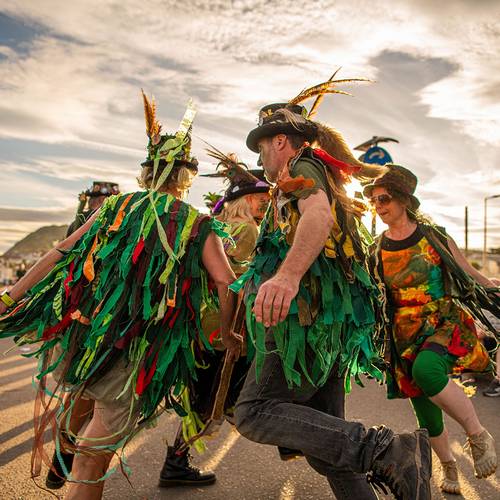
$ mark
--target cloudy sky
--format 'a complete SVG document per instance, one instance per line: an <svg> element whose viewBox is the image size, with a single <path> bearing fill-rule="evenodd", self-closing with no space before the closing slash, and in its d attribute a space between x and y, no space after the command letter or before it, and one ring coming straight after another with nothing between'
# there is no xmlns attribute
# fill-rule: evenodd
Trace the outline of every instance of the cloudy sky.
<svg viewBox="0 0 500 500"><path fill-rule="evenodd" d="M181 1L85 0L0 0L0 253L30 231L43 225L69 222L75 213L77 192L89 187L93 179L118 181L124 190L133 190L146 145L140 88L155 95L164 130L175 130L190 96L197 105L194 148L205 172L213 168L203 151L203 138L224 151L234 151L253 166L257 158L245 148L245 137L256 122L258 109L265 103L290 99L304 87L326 80L336 67L342 66L341 77L366 76L377 82L348 89L356 95L326 97L317 117L340 130L352 147L374 135L391 135L401 142L389 148L395 161L412 169L421 180L417 191L425 210L463 245L463 207L469 206L472 247L482 247L483 197L500 194L500 4L495 0L449 0L443 3L430 0L382 1L362 0L298 2L294 0L187 0ZM500 246L500 199L489 201L489 246ZM202 192L221 189L217 182L197 179L188 200L200 207Z"/></svg>

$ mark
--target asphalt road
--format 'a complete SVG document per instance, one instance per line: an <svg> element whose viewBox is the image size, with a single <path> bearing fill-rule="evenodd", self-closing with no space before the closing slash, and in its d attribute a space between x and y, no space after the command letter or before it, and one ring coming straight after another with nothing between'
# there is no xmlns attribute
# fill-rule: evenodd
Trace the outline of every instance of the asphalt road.
<svg viewBox="0 0 500 500"><path fill-rule="evenodd" d="M174 415L165 415L160 418L156 428L146 431L130 444L127 452L128 463L132 469L131 487L119 471L107 481L104 498L111 500L140 499L219 500L324 500L334 498L325 479L310 469L303 458L285 463L280 461L275 448L251 443L237 433L226 423L217 437L208 441L209 452L195 456L194 461L198 466L215 470L218 476L216 484L203 488L181 488L161 489L156 485L165 454L165 437L172 439L178 422ZM0 499L33 500L55 498L37 487L29 477L32 430L33 389L30 381L36 362L22 357L17 349L0 356ZM367 380L365 388L355 387L347 400L347 418L358 420L368 426L383 423L398 431L415 429L415 420L407 401L387 401L384 389ZM462 449L464 435L457 423L448 420L453 449L459 464L464 498L471 500L500 499L500 483L497 476L483 480L476 480L473 475L471 459ZM487 379L478 380L477 394L473 399L483 423L500 443L500 429L499 420L500 398L485 398L479 393L487 384ZM461 497L441 494L438 489L439 470L434 459L433 494L434 499ZM13 346L10 341L0 340L0 354ZM45 468L40 483L44 480ZM57 493L64 494L64 488ZM500 445L496 449L500 455Z"/></svg>

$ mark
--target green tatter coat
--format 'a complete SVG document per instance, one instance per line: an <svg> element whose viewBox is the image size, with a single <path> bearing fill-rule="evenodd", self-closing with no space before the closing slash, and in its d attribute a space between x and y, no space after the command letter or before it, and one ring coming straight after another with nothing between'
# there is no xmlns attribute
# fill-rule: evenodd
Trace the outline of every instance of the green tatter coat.
<svg viewBox="0 0 500 500"><path fill-rule="evenodd" d="M358 221L346 212L333 198L326 181L326 167L320 161L313 157L310 149L305 149L302 154L290 167L290 177L295 178L301 176L314 181L314 188L298 189L286 194L279 190L275 190L273 202L267 213L262 226L255 257L248 271L230 287L235 293L245 287L247 315L247 329L256 351L256 370L259 377L266 353L264 326L256 321L252 310L259 286L274 275L290 249L297 225L300 219L297 202L320 189L324 190L330 198L335 223L327 245L314 262L301 280L298 294L292 301L288 317L271 330L282 362L283 370L289 386L300 386L305 380L317 386L323 386L335 366L339 374L346 374L346 391L350 390L350 376L354 376L358 382L360 373L366 373L381 379L381 373L376 366L378 356L372 341L372 335L375 324L375 305L378 295L378 291L368 272L365 248ZM306 350L313 351L314 359L312 366L306 365ZM280 207L276 221L274 207Z"/></svg>
<svg viewBox="0 0 500 500"><path fill-rule="evenodd" d="M97 381L122 359L130 373L128 382L140 406L140 416L143 420L153 416L158 406L167 398L168 405L184 415L178 396L196 375L196 366L203 363L204 352L213 350L201 329L200 310L217 307L217 299L208 283L208 275L202 263L202 249L210 230L223 237L228 237L223 224L208 216L201 214L191 206L167 194L137 192L109 197L99 211L99 215L91 227L45 278L31 289L22 303L0 321L0 338L16 337L18 344L39 344L38 350L28 355L39 359L39 391L45 391L45 377L61 365L65 390L75 394L81 389ZM55 346L65 355L53 360L52 352ZM167 248L175 255L170 257Z"/></svg>

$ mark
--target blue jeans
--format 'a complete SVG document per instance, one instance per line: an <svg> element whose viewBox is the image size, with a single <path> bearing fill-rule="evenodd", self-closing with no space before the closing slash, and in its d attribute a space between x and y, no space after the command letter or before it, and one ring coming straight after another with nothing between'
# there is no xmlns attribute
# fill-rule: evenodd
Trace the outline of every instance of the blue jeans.
<svg viewBox="0 0 500 500"><path fill-rule="evenodd" d="M236 429L244 436L252 441L299 450L303 452L310 466L327 478L334 493L338 500L351 499L376 499L377 496L366 479L366 473L370 470L374 460L386 449L393 437L393 431L384 427L366 429L361 423L344 421L344 378L333 373L322 387L314 387L305 381L300 387L289 388L286 382L279 356L272 352L266 356L259 382L255 376L255 364L252 364L235 408ZM272 335L268 332L266 340L266 349L271 352L276 348Z"/></svg>

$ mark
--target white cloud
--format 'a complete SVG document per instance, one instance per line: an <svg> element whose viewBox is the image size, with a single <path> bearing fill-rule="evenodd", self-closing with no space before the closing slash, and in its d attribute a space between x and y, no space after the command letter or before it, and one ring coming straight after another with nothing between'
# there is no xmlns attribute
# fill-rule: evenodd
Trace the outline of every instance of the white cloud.
<svg viewBox="0 0 500 500"><path fill-rule="evenodd" d="M393 148L395 159L414 168L421 179L421 195L430 197L426 205L458 230L457 216L465 203L481 207L482 198L500 187L495 171L500 160L500 89L495 79L499 69L500 29L494 22L500 12L498 2L447 1L445 17L442 4L428 1L387 2L322 0L305 4L290 0L271 2L262 0L226 1L171 1L89 0L84 2L0 0L1 11L32 26L36 35L23 52L0 45L0 137L52 143L55 152L59 144L74 145L106 153L104 161L55 154L26 158L10 170L16 188L24 185L26 198L32 197L41 208L44 202L40 187L49 191L52 203L64 208L73 203L77 181L87 182L103 173L117 179L126 189L133 188L138 162L143 158L145 142L139 88L155 93L164 130L175 130L188 97L192 95L198 103L199 112L194 133L222 149L235 151L252 163L256 157L244 149L244 138L255 120L257 109L268 101L288 99L305 86L326 77L339 65L345 67L341 75L374 77L379 83L368 88L355 88L356 99L344 98L326 100L319 117L337 124L352 145L376 133L397 134L402 144ZM202 191L216 188L214 181L199 181L193 188L190 200L200 206ZM53 179L53 187L46 188L47 180L27 180L31 171ZM384 56L388 51L400 54L392 66ZM121 156L119 162L108 158L110 152ZM202 143L195 139L195 151L202 149ZM404 64L405 54L412 64Z"/></svg>

